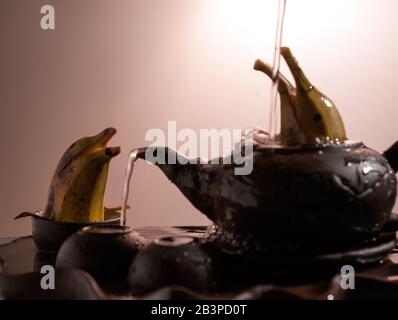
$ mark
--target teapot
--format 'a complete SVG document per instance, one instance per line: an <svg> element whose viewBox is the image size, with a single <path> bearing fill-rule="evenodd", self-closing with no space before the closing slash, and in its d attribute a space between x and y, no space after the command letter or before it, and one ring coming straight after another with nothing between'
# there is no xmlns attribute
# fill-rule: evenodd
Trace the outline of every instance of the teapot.
<svg viewBox="0 0 398 320"><path fill-rule="evenodd" d="M276 148L255 140L253 152L253 172L247 176L234 174L235 164L186 163L164 164L155 163L192 204L196 208L216 224L223 232L253 238L262 243L270 243L300 240L339 241L346 239L361 239L369 237L378 232L389 218L395 202L397 187L397 180L395 174L398 168L398 142L381 155L361 142L351 142L341 146L309 146L297 148ZM166 147L156 147L157 151L172 154L176 152ZM144 148L137 154L138 158L145 159L145 153L149 148ZM260 134L258 129L254 134L254 138Z"/></svg>
<svg viewBox="0 0 398 320"><path fill-rule="evenodd" d="M196 208L214 222L221 234L248 239L262 244L311 243L330 243L368 239L379 232L389 218L396 199L397 183L395 173L398 169L398 142L381 154L362 143L348 140L341 117L334 103L311 84L288 48L282 48L281 53L294 77L296 88L280 73L278 91L281 97L281 132L278 146L267 138L267 132L256 128L250 141L253 145L252 151L253 169L249 175L235 175L237 164L221 161L219 165L201 161L195 164L169 148L151 146L139 149L137 157L151 162L146 155L162 152L172 158L183 159L173 164L152 162L158 167ZM270 66L257 60L254 68L272 76ZM242 139L241 146L242 151L250 139Z"/></svg>

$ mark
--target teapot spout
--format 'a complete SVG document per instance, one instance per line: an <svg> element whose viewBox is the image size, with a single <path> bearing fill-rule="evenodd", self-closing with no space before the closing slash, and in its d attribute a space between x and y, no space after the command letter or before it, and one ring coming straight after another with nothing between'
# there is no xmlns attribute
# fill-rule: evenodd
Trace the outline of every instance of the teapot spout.
<svg viewBox="0 0 398 320"><path fill-rule="evenodd" d="M217 173L216 166L206 163L201 163L200 159L188 159L175 151L167 147L151 147L140 148L137 154L137 158L145 160L157 166L182 193L190 202L194 207L207 216L210 220L214 220L215 216L212 196L214 183L216 179Z"/></svg>
<svg viewBox="0 0 398 320"><path fill-rule="evenodd" d="M398 171L398 141L397 141L387 150L383 153L384 156L388 161L393 170L396 172Z"/></svg>

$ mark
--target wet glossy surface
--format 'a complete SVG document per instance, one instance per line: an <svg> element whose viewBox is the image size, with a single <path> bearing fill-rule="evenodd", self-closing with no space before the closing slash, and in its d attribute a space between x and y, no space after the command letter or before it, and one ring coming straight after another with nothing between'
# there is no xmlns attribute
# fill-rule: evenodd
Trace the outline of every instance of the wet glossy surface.
<svg viewBox="0 0 398 320"><path fill-rule="evenodd" d="M105 221L88 223L76 223L60 222L47 219L44 211L39 211L34 213L26 212L20 214L15 219L30 217L32 222L32 230L33 238L38 248L44 252L53 252L57 251L65 240L71 235L80 229L85 226L104 224L108 225L120 224L120 213L115 211L105 211Z"/></svg>
<svg viewBox="0 0 398 320"><path fill-rule="evenodd" d="M4 262L0 264L2 267L2 271L7 274L18 274L31 272L37 269L37 264L53 264L55 253L39 253L35 245L31 236L16 238L9 238L5 241L7 244L0 246L0 260ZM195 237L203 236L203 235L207 227L145 227L137 230L145 239L152 241L160 237L188 235L190 237L194 236Z"/></svg>
<svg viewBox="0 0 398 320"><path fill-rule="evenodd" d="M255 238L258 243L266 244L301 242L310 242L314 239L323 243L354 239L366 239L379 231L390 216L396 197L397 181L395 174L386 157L360 143L351 143L340 146L320 146L276 149L259 140L259 130L254 131L253 170L250 175L235 175L236 164L215 165L211 164L157 164L164 173L193 205L227 233ZM172 149L157 149L157 151L173 154ZM144 153L139 153L137 157L145 157ZM396 157L398 153L394 153L389 159Z"/></svg>
<svg viewBox="0 0 398 320"><path fill-rule="evenodd" d="M64 242L57 253L56 264L56 268L77 268L85 271L89 273L97 280L124 280L127 276L128 271L132 261L136 255L145 244L145 239L135 232L129 226L111 225L94 225L92 226L87 226L71 236Z"/></svg>
<svg viewBox="0 0 398 320"><path fill-rule="evenodd" d="M150 242L156 239L163 238L155 242L155 255L168 263L168 268L186 268L195 269L195 265L185 264L185 260L189 260L191 255L198 266L202 280L198 282L186 279L173 284L165 282L165 286L155 286L144 292L137 292L143 299L202 299L206 298L263 299L327 299L328 294L333 294L335 299L390 298L398 297L398 251L394 250L395 239L387 234L384 239L376 246L343 252L336 252L324 256L329 262L334 260L333 268L319 278L305 280L305 269L320 271L315 266L322 257L313 256L311 260L306 262L304 270L298 263L297 257L285 256L285 261L275 259L261 260L266 257L233 258L201 244L207 227L149 227L136 230ZM38 253L31 237L17 239L10 243L0 246L0 260L3 271L0 275L0 287L6 288L7 298L72 299L134 299L139 298L130 293L130 289L126 283L116 282L97 282L88 274L77 269L57 269L57 290L50 293L37 288L41 274L38 272L42 264L54 264L54 255ZM355 256L364 257L373 257L380 253L377 263L364 260L356 268L356 290L346 291L341 289L338 274L345 257ZM282 281L276 277L272 282L269 273L275 271L275 266L284 273L289 267L297 272L294 276L296 281ZM213 280L219 281L220 272L206 274L203 270L208 271L220 270L224 280L228 280L231 287L218 293L214 291L221 282L214 283ZM227 276L248 275L251 280L241 286L236 286L240 279L230 280ZM391 229L396 229L396 221L390 225ZM391 253L386 258L386 250ZM252 269L256 264L260 267ZM202 286L210 283L210 287Z"/></svg>

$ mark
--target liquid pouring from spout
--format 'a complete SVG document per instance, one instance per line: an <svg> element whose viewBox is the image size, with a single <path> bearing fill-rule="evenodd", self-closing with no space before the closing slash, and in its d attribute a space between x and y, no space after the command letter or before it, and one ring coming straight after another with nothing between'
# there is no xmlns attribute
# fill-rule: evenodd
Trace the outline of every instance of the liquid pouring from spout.
<svg viewBox="0 0 398 320"><path fill-rule="evenodd" d="M143 159L159 167L168 178L198 210L206 214L209 219L214 219L214 214L212 192L212 188L215 176L219 168L219 164L199 163L192 163L182 155L167 147L155 147L152 146L135 149L129 154L128 163L124 182L123 193L122 226L127 224L127 212L128 208L127 204L130 191L131 178L133 173L134 165L137 159ZM178 161L166 161L169 159L175 159ZM158 161L160 159L163 161Z"/></svg>
<svg viewBox="0 0 398 320"><path fill-rule="evenodd" d="M122 211L121 224L122 226L126 226L127 222L127 211L129 207L128 206L128 200L130 192L130 187L135 161L136 163L138 153L141 152L142 148L132 150L129 154L126 171L124 181L122 197Z"/></svg>

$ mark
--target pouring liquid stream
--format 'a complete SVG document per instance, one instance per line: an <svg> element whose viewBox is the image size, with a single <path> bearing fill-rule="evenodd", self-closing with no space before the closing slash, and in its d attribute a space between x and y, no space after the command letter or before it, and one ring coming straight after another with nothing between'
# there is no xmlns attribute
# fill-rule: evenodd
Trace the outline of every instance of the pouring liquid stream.
<svg viewBox="0 0 398 320"><path fill-rule="evenodd" d="M135 163L137 159L138 149L134 149L129 154L127 166L124 180L122 198L122 209L121 226L125 226L127 222L127 220L128 200L130 192L130 185Z"/></svg>
<svg viewBox="0 0 398 320"><path fill-rule="evenodd" d="M280 103L278 97L279 73L280 69L281 55L281 51L283 31L284 20L286 7L286 0L278 0L277 26L276 31L275 44L275 48L273 62L272 82L271 93L270 109L269 122L269 133L270 139L272 144L277 145L276 137L280 129Z"/></svg>

